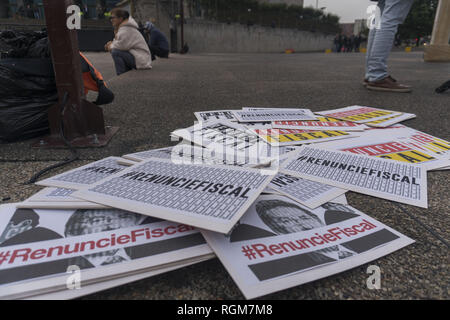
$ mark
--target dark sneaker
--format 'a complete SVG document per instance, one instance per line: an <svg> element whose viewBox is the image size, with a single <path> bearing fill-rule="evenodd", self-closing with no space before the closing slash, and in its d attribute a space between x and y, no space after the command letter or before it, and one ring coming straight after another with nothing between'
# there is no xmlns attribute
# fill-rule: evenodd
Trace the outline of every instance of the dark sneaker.
<svg viewBox="0 0 450 320"><path fill-rule="evenodd" d="M397 82L396 80L389 76L381 80L372 82L368 82L366 86L367 89L377 91L398 92L404 93L411 92L412 90L410 86L403 85L398 83Z"/></svg>
<svg viewBox="0 0 450 320"><path fill-rule="evenodd" d="M362 84L365 88L368 84L369 82L369 79L368 78L364 78ZM388 78L392 80L393 82L397 82L397 80L393 78L393 77L389 75Z"/></svg>

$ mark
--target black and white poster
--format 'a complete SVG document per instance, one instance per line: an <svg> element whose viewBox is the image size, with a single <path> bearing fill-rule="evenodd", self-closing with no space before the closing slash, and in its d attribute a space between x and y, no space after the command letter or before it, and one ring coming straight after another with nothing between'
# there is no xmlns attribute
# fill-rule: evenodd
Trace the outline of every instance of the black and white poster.
<svg viewBox="0 0 450 320"><path fill-rule="evenodd" d="M194 114L198 121L202 122L204 121L217 120L221 120L236 121L236 119L233 114L231 110L215 110L213 111L208 111L194 112Z"/></svg>
<svg viewBox="0 0 450 320"><path fill-rule="evenodd" d="M410 244L414 241L350 206L336 203L327 203L313 210L309 209L286 197L273 195L266 195L257 199L230 234L224 235L206 231L201 231L207 241L245 296L250 299L299 285L348 270L384 256Z"/></svg>
<svg viewBox="0 0 450 320"><path fill-rule="evenodd" d="M280 172L302 178L373 196L420 207L427 208L427 172L422 166L418 165L345 152L341 151L333 151L310 146L305 146L292 154L281 166Z"/></svg>
<svg viewBox="0 0 450 320"><path fill-rule="evenodd" d="M135 212L167 220L174 221L218 232L225 233L229 232L234 225L255 199L265 188L273 177L258 169L232 166L195 165L175 164L171 160L160 159L149 159L77 192L73 195L82 199L125 210L131 210Z"/></svg>
<svg viewBox="0 0 450 320"><path fill-rule="evenodd" d="M119 172L128 167L129 166L118 164L119 157L110 157L94 162L93 162L83 166L37 182L36 184L38 185L71 189L78 189L90 184L94 183L104 178Z"/></svg>
<svg viewBox="0 0 450 320"><path fill-rule="evenodd" d="M234 117L240 122L264 122L277 121L300 120L316 120L316 118L312 111L308 109L295 109L291 110L287 109L270 109L266 110L261 110L245 111L247 110L239 111L233 111Z"/></svg>

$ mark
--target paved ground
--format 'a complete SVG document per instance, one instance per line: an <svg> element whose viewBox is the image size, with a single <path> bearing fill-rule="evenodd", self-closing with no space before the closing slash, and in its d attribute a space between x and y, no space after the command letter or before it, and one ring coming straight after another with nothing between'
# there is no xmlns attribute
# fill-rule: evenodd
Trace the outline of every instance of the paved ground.
<svg viewBox="0 0 450 320"><path fill-rule="evenodd" d="M450 93L438 96L433 90L450 77L450 64L431 64L422 62L422 53L396 53L392 54L390 61L392 75L402 81L415 87L412 94L379 93L369 92L360 85L363 75L364 57L360 54L261 54L257 55L241 54L174 55L168 60L156 60L153 70L131 72L115 78L110 57L103 53L92 53L87 55L106 78L116 95L115 103L103 108L107 125L120 126L120 131L106 148L80 150L82 160L55 173L105 157L170 145L169 133L175 129L193 125L195 111L252 106L305 107L317 111L357 104L374 106L415 113L418 117L405 123L410 126L450 141ZM415 244L371 263L380 266L382 273L382 289L369 291L366 287L367 265L331 277L263 297L269 299L448 299L450 295L449 251L447 247L391 202L349 192L348 197L350 204L417 241ZM244 298L218 259L213 260L88 296L89 299L239 299ZM32 150L29 141L0 146L0 203L13 202L24 200L41 188L22 184L35 172L67 157L69 153L63 150ZM429 210L404 205L408 212L449 242L450 221L449 172L429 172Z"/></svg>

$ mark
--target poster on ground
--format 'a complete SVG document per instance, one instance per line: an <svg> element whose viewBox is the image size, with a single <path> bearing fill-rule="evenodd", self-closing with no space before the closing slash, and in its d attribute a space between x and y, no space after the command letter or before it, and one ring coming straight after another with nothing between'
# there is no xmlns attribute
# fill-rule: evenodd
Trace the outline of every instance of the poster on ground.
<svg viewBox="0 0 450 320"><path fill-rule="evenodd" d="M421 146L421 144L417 144L408 139L404 139L393 137L390 135L373 135L356 138L346 141L348 143L344 143L341 141L337 141L333 143L328 143L325 145L321 145L321 147L332 150L337 150L381 158L394 160L396 161L414 164L422 164L422 166L428 170L431 170L450 165L450 160L442 156L432 152Z"/></svg>
<svg viewBox="0 0 450 320"><path fill-rule="evenodd" d="M427 171L420 165L406 163L340 151L333 151L311 146L304 146L289 157L281 166L280 172L294 176L338 187L343 189L411 205L427 208Z"/></svg>
<svg viewBox="0 0 450 320"><path fill-rule="evenodd" d="M118 164L119 157L109 157L104 159L90 163L80 167L37 182L36 184L49 187L56 187L70 189L78 189L90 184L94 183L100 180L123 170L129 166Z"/></svg>
<svg viewBox="0 0 450 320"><path fill-rule="evenodd" d="M346 190L321 183L296 177L287 174L279 173L272 179L268 187L310 208L315 208L334 199L339 196L345 194Z"/></svg>
<svg viewBox="0 0 450 320"><path fill-rule="evenodd" d="M24 298L31 295L43 294L67 289L68 270L79 270L81 277L81 285L106 281L135 273L149 272L155 269L182 264L208 256L212 258L212 252L199 231L192 227L183 224L156 219L134 213L116 209L86 210L53 210L19 209L13 204L0 206L0 256L2 260L0 266L0 298L5 299Z"/></svg>
<svg viewBox="0 0 450 320"><path fill-rule="evenodd" d="M253 132L266 142L278 146L289 146L305 144L338 140L351 138L359 136L359 133L334 130L313 131L294 129L254 129Z"/></svg>
<svg viewBox="0 0 450 320"><path fill-rule="evenodd" d="M258 169L233 166L197 165L175 164L169 160L161 159L149 159L77 192L73 195L85 200L102 204L111 207L127 210L154 217L186 224L196 227L223 233L229 232L234 225L245 212L250 205L272 180L274 174L264 174Z"/></svg>
<svg viewBox="0 0 450 320"><path fill-rule="evenodd" d="M364 125L360 125L352 122L346 121L273 121L272 124L272 128L277 129L289 129L312 130L329 130L352 131L364 131L365 128L368 128Z"/></svg>
<svg viewBox="0 0 450 320"><path fill-rule="evenodd" d="M236 161L257 165L269 163L273 157L277 157L278 148L271 148L272 158L267 158L265 151L267 148L267 143L256 135L239 124L221 120L222 121L206 122L200 123L185 129L181 129L171 132L173 136L183 139L184 144L191 143L211 151L215 154L230 159L236 159Z"/></svg>
<svg viewBox="0 0 450 320"><path fill-rule="evenodd" d="M383 120L388 118L395 119L392 117L396 117L396 123L407 119L402 119L402 113L395 111L376 108L364 106L355 105L348 107L330 110L315 112L318 114L323 116L335 118L340 119L344 121L349 121L358 123L363 124L376 121ZM381 127L382 122L378 123Z"/></svg>
<svg viewBox="0 0 450 320"><path fill-rule="evenodd" d="M206 231L201 232L246 298L250 299L296 286L345 271L379 258L415 242L409 238L350 206L336 203L327 203L313 210L305 207L286 197L268 194L257 199L230 234L224 235Z"/></svg>
<svg viewBox="0 0 450 320"><path fill-rule="evenodd" d="M411 119L416 118L416 114L407 113L403 113L401 114L392 116L384 119L366 122L365 124L372 127L377 127L384 128L389 127L398 123L404 121Z"/></svg>
<svg viewBox="0 0 450 320"><path fill-rule="evenodd" d="M316 120L316 118L312 111L308 109L296 109L292 110L284 109L268 109L270 110L240 111L233 111L235 118L240 122L263 122L276 121L299 120Z"/></svg>
<svg viewBox="0 0 450 320"><path fill-rule="evenodd" d="M204 121L217 120L221 120L236 121L236 119L233 114L231 110L216 110L214 111L208 111L194 112L194 114L198 121L202 122Z"/></svg>

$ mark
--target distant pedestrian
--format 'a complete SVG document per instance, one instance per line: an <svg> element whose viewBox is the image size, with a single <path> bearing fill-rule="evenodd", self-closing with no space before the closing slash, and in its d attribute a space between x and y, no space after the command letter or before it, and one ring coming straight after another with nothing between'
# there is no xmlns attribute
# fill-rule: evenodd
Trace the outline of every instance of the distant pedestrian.
<svg viewBox="0 0 450 320"><path fill-rule="evenodd" d="M30 4L27 4L25 11L25 14L27 18L34 19L34 13L32 8Z"/></svg>
<svg viewBox="0 0 450 320"><path fill-rule="evenodd" d="M40 13L38 7L37 8L36 4L33 4L32 10L33 8L33 14L35 19L40 19Z"/></svg>
<svg viewBox="0 0 450 320"><path fill-rule="evenodd" d="M349 39L349 52L353 52L355 47L355 36L353 35L351 35Z"/></svg>
<svg viewBox="0 0 450 320"><path fill-rule="evenodd" d="M17 16L20 18L22 18L26 16L25 10L26 9L22 6L21 5L17 11Z"/></svg>
<svg viewBox="0 0 450 320"><path fill-rule="evenodd" d="M100 20L102 20L104 17L105 10L103 6L99 3L98 3L96 7L97 17Z"/></svg>
<svg viewBox="0 0 450 320"><path fill-rule="evenodd" d="M338 51L336 52L340 52L338 53L342 52L342 51L344 47L344 35L342 34L340 34L338 38Z"/></svg>
<svg viewBox="0 0 450 320"><path fill-rule="evenodd" d="M350 48L350 38L348 36L344 36L344 51L345 53L349 52Z"/></svg>
<svg viewBox="0 0 450 320"><path fill-rule="evenodd" d="M387 60L391 51L398 28L399 24L403 23L407 16L414 0L378 0L378 7L381 13L380 20L375 23L375 27L371 28L367 47L366 66L366 72L364 82L366 89L378 91L405 92L410 92L412 87L400 84L393 78L389 74L387 70Z"/></svg>
<svg viewBox="0 0 450 320"><path fill-rule="evenodd" d="M359 34L355 37L354 42L355 40L354 44L355 52L360 52L360 47L362 40L361 34Z"/></svg>
<svg viewBox="0 0 450 320"><path fill-rule="evenodd" d="M163 58L168 58L169 54L169 44L166 36L149 21L147 21L144 27L145 31L149 36L149 40L148 44L151 52L152 60L156 60L156 56Z"/></svg>
<svg viewBox="0 0 450 320"><path fill-rule="evenodd" d="M339 45L340 40L339 39L340 35L338 34L337 33L333 41L334 49L333 47L334 52L339 52L340 44Z"/></svg>

